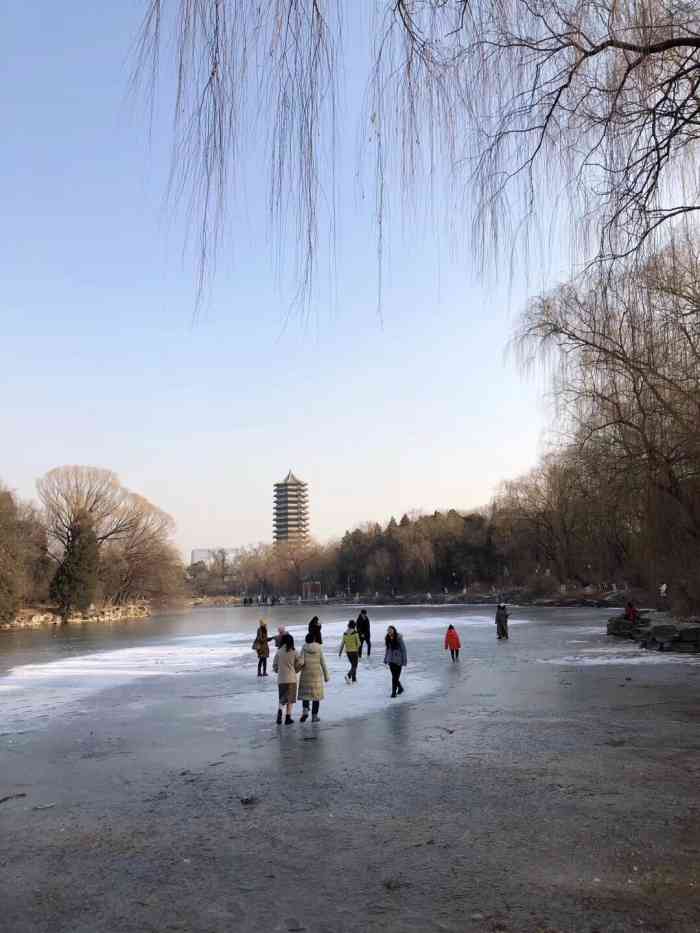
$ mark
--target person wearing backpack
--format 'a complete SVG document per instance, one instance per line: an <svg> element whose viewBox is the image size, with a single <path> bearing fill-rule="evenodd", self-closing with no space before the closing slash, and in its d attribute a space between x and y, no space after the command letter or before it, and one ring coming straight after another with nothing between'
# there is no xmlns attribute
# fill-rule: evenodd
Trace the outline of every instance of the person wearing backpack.
<svg viewBox="0 0 700 933"><path fill-rule="evenodd" d="M338 657L341 657L344 649L351 667L345 677L346 683L357 683L357 670L361 641L356 629L356 625L355 620L349 620L347 629L342 638Z"/></svg>

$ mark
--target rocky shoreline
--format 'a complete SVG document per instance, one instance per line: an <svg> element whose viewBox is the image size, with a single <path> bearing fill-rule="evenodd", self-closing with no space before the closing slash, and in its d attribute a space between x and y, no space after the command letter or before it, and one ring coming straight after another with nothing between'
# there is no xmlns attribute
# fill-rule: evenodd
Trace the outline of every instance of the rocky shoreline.
<svg viewBox="0 0 700 933"><path fill-rule="evenodd" d="M151 607L146 602L121 606L112 606L91 610L83 614L77 613L68 617L66 623L71 625L93 623L108 623L138 620L150 617L152 613ZM44 608L31 608L21 610L14 622L0 624L0 631L11 631L31 628L35 629L62 624L62 620L55 610Z"/></svg>
<svg viewBox="0 0 700 933"><path fill-rule="evenodd" d="M626 638L636 641L642 648L661 651L696 652L700 651L700 619L677 620L666 613L656 613L653 621L644 610L636 623L625 618L624 614L610 618L607 625L607 634L616 637Z"/></svg>

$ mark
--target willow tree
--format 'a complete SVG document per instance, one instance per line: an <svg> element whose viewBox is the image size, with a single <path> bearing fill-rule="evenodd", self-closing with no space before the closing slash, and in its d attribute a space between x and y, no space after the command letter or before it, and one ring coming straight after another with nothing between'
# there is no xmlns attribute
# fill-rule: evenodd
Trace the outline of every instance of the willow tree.
<svg viewBox="0 0 700 933"><path fill-rule="evenodd" d="M571 223L582 257L616 258L638 252L665 224L698 211L697 139L700 128L700 7L688 0L380 0L367 4L318 0L147 0L136 71L138 79L165 77L174 84L174 154L171 187L199 220L202 274L212 267L224 221L237 188L236 165L262 146L268 162L270 215L281 232L291 217L296 224L300 283L307 290L313 278L321 212L333 232L336 190L343 181L336 174L340 119L338 89L348 61L364 60L360 49L344 46L346 19L355 37L369 22L371 50L366 64L368 95L358 131L375 168L375 200L380 258L388 194L398 189L423 200L439 181L450 194L453 218L469 217L483 256L529 242L533 221ZM162 54L165 35L175 37L174 56Z"/></svg>
<svg viewBox="0 0 700 933"><path fill-rule="evenodd" d="M573 445L604 465L604 487L611 487L615 474L622 472L627 489L636 493L628 502L629 513L638 515L635 540L644 557L651 584L659 573L671 578L684 597L683 602L697 609L700 600L695 568L700 557L700 255L693 239L676 239L641 265L628 263L612 275L593 270L581 283L565 285L532 302L521 318L518 345L525 362L549 359L561 426L568 429Z"/></svg>

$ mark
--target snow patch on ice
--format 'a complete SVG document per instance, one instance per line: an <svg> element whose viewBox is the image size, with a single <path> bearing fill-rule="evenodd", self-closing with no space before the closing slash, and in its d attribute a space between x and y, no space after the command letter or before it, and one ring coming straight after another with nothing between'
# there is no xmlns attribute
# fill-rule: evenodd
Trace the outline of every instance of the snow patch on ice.
<svg viewBox="0 0 700 933"><path fill-rule="evenodd" d="M615 645L612 649L591 649L575 655L556 658L538 658L539 663L569 666L613 666L664 664L673 663L700 664L700 659L696 656L646 651L642 649L631 647L627 649Z"/></svg>

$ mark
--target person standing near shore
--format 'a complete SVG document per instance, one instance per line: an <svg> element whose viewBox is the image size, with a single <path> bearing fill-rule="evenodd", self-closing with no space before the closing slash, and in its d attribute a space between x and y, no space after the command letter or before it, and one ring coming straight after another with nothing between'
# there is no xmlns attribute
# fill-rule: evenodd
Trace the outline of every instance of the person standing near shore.
<svg viewBox="0 0 700 933"><path fill-rule="evenodd" d="M508 631L508 622L509 614L508 614L505 603L499 603L496 613L495 620L497 628L497 634L498 640L508 640L509 636Z"/></svg>
<svg viewBox="0 0 700 933"><path fill-rule="evenodd" d="M273 662L273 669L278 677L278 688L279 706L276 720L278 725L282 723L283 712L286 708L285 724L293 724L292 713L293 707L297 699L297 674L304 665L304 657L296 653L293 637L286 632L282 638L281 643Z"/></svg>
<svg viewBox="0 0 700 933"><path fill-rule="evenodd" d="M320 702L324 697L324 684L330 680L321 644L316 640L315 635L310 632L306 635L305 644L302 652L304 662L299 680L299 697L302 701L303 711L300 721L304 722L308 719L310 702L311 702L312 722L320 722L319 714Z"/></svg>
<svg viewBox="0 0 700 933"><path fill-rule="evenodd" d="M342 655L344 649L351 667L345 677L346 683L357 683L357 669L359 657L360 644L361 644L359 635L357 634L355 621L351 619L348 623L348 627L345 633L343 634L339 651L339 657Z"/></svg>
<svg viewBox="0 0 700 933"><path fill-rule="evenodd" d="M395 627L390 625L387 630L385 641L385 652L384 663L389 666L392 678L392 690L391 697L394 698L405 691L400 681L402 670L407 664L407 654L403 637L400 635Z"/></svg>
<svg viewBox="0 0 700 933"><path fill-rule="evenodd" d="M371 654L371 630L370 621L366 609L362 609L359 615L356 624L356 629L360 640L359 657L362 657L363 643L367 645L367 657L369 658Z"/></svg>
<svg viewBox="0 0 700 933"><path fill-rule="evenodd" d="M258 660L257 677L267 676L267 660L270 653L269 642L275 640L275 636L269 636L265 620L261 619L257 630L255 639L252 647L256 652L258 656Z"/></svg>
<svg viewBox="0 0 700 933"><path fill-rule="evenodd" d="M444 645L445 650L449 650L453 662L456 662L459 658L459 653L461 646L459 635L457 631L451 623L446 632Z"/></svg>

